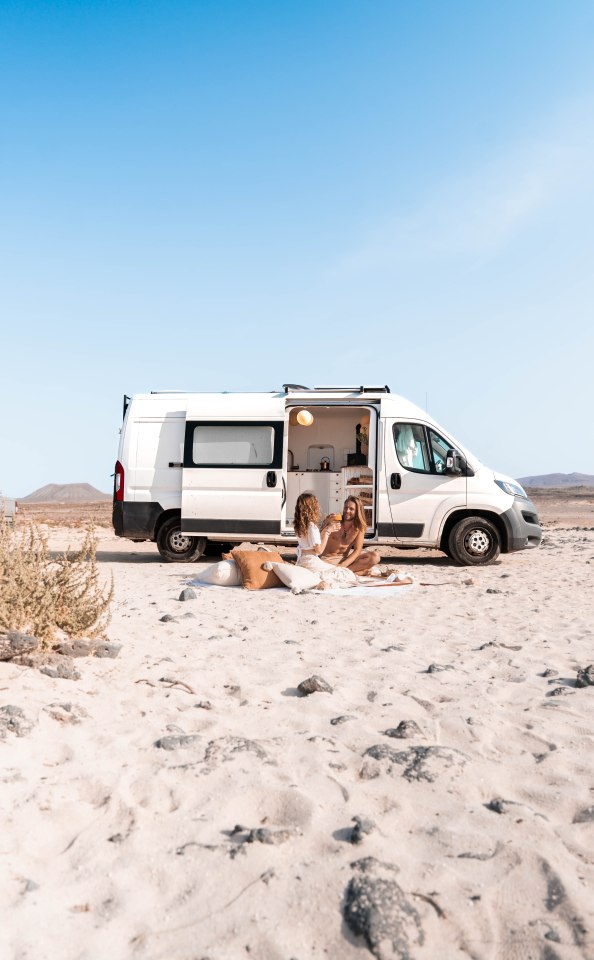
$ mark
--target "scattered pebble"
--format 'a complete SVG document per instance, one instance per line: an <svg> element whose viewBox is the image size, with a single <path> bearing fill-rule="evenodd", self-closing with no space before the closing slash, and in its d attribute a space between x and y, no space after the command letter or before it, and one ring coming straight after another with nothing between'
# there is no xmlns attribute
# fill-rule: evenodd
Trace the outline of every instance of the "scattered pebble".
<svg viewBox="0 0 594 960"><path fill-rule="evenodd" d="M436 663L431 663L427 668L426 672L432 674L430 673L442 672L446 670L452 670L455 668L450 664L444 665Z"/></svg>
<svg viewBox="0 0 594 960"><path fill-rule="evenodd" d="M0 707L0 739L5 739L8 732L20 737L26 736L32 730L34 723L27 718L22 708L15 705L10 704Z"/></svg>
<svg viewBox="0 0 594 960"><path fill-rule="evenodd" d="M181 592L179 596L179 601L186 601L190 600L197 599L198 595L197 591L190 587L185 587Z"/></svg>
<svg viewBox="0 0 594 960"><path fill-rule="evenodd" d="M559 673L560 672L551 668L546 668L540 675L545 678L554 677L558 677Z"/></svg>
<svg viewBox="0 0 594 960"><path fill-rule="evenodd" d="M415 721L411 720L402 720L396 728L390 728L383 731L384 735L389 737L402 739L413 738L422 736L422 731Z"/></svg>
<svg viewBox="0 0 594 960"><path fill-rule="evenodd" d="M194 745L201 741L200 735L170 735L161 738L154 742L154 746L166 750L173 750L181 747L182 748L189 747Z"/></svg>
<svg viewBox="0 0 594 960"><path fill-rule="evenodd" d="M76 680L80 679L80 674L70 658L59 656L53 658L40 667L40 672L49 677L63 679Z"/></svg>
<svg viewBox="0 0 594 960"><path fill-rule="evenodd" d="M351 819L355 824L351 831L350 842L353 844L359 844L363 842L364 836L372 833L376 826L372 820L366 819L356 815Z"/></svg>
<svg viewBox="0 0 594 960"><path fill-rule="evenodd" d="M176 622L176 618L173 615L169 614L165 614L159 618L161 623L162 622Z"/></svg>
<svg viewBox="0 0 594 960"><path fill-rule="evenodd" d="M502 590L495 588L487 588L486 590L486 594L502 594L503 592Z"/></svg>
<svg viewBox="0 0 594 960"><path fill-rule="evenodd" d="M411 948L424 943L424 935L419 914L395 879L398 868L369 857L351 864L354 874L346 888L343 910L343 916L350 930L356 935L363 937L371 953L378 959L411 960Z"/></svg>
<svg viewBox="0 0 594 960"><path fill-rule="evenodd" d="M454 766L460 766L464 764L466 759L463 753L457 749L438 746L411 747L403 751L397 751L385 744L378 744L366 749L364 756L368 756L376 760L388 760L391 765L404 766L403 777L410 781L420 781L433 782L444 772ZM387 773L392 773L394 769L390 766Z"/></svg>
<svg viewBox="0 0 594 960"><path fill-rule="evenodd" d="M576 813L573 819L572 823L582 823L594 821L594 805L590 805L592 806L587 807Z"/></svg>
<svg viewBox="0 0 594 960"><path fill-rule="evenodd" d="M312 676L303 681L298 685L297 689L303 696L307 696L316 692L324 692L332 694L334 689L321 677L317 675L312 675Z"/></svg>
<svg viewBox="0 0 594 960"><path fill-rule="evenodd" d="M330 720L331 725L335 726L342 724L356 718L349 715L340 715L342 716L335 717Z"/></svg>
<svg viewBox="0 0 594 960"><path fill-rule="evenodd" d="M594 686L594 664L591 664L587 667L583 668L579 668L577 672L576 687L581 688L588 686Z"/></svg>
<svg viewBox="0 0 594 960"><path fill-rule="evenodd" d="M117 644L109 642L100 642L95 648L94 655L99 658L109 658L114 659L118 656L121 649L121 644Z"/></svg>
<svg viewBox="0 0 594 960"><path fill-rule="evenodd" d="M200 701L194 704L194 707L197 708L208 710L212 710L212 705L210 701L206 700L202 701Z"/></svg>

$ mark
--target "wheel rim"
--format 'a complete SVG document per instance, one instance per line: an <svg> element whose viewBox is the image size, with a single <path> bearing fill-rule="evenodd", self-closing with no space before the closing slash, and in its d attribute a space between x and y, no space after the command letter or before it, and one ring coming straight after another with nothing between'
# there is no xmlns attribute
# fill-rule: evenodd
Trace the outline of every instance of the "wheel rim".
<svg viewBox="0 0 594 960"><path fill-rule="evenodd" d="M182 535L180 531L176 530L170 534L169 543L170 548L173 552L180 553L184 553L190 550L193 544L193 538L186 535Z"/></svg>
<svg viewBox="0 0 594 960"><path fill-rule="evenodd" d="M465 549L469 555L474 556L481 557L488 553L492 546L492 539L488 532L483 528L478 527L470 530L466 535L464 539L464 545Z"/></svg>

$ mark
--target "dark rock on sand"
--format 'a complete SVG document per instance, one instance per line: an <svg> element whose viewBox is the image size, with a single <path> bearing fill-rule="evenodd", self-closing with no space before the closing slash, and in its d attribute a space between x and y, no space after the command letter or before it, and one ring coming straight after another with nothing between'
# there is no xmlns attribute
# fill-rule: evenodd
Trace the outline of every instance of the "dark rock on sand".
<svg viewBox="0 0 594 960"><path fill-rule="evenodd" d="M159 618L161 623L162 622L177 622L175 617L173 615L169 614L165 614Z"/></svg>
<svg viewBox="0 0 594 960"><path fill-rule="evenodd" d="M457 749L438 746L411 747L403 751L397 751L385 744L378 744L367 749L364 755L371 757L376 760L387 760L392 764L405 767L401 776L410 781L422 781L433 782L443 773L452 767L464 765L466 757ZM387 772L392 773L394 768L389 767Z"/></svg>
<svg viewBox="0 0 594 960"><path fill-rule="evenodd" d="M487 588L486 590L486 594L501 594L503 591L499 589L495 588Z"/></svg>
<svg viewBox="0 0 594 960"><path fill-rule="evenodd" d="M244 842L251 843L259 842L260 843L274 845L283 843L289 840L293 835L291 831L286 829L274 830L267 828L254 828L249 831Z"/></svg>
<svg viewBox="0 0 594 960"><path fill-rule="evenodd" d="M415 946L423 944L424 936L419 915L396 880L397 868L369 857L351 864L354 874L346 889L343 910L343 916L348 926L354 934L363 937L371 953L379 960L413 960Z"/></svg>
<svg viewBox="0 0 594 960"><path fill-rule="evenodd" d="M197 708L208 710L212 710L212 705L210 701L204 700L206 701L200 701L194 704L194 707Z"/></svg>
<svg viewBox="0 0 594 960"><path fill-rule="evenodd" d="M436 663L431 663L427 668L426 672L432 674L430 673L442 672L446 670L452 670L455 668L451 665L443 665Z"/></svg>
<svg viewBox="0 0 594 960"><path fill-rule="evenodd" d="M15 705L10 704L0 707L0 739L5 739L8 733L13 733L18 737L22 737L28 734L32 729L34 725L33 721L28 720L22 708Z"/></svg>
<svg viewBox="0 0 594 960"><path fill-rule="evenodd" d="M349 839L352 844L358 844L362 843L364 836L372 833L376 826L374 821L356 816L355 815L352 819L355 825L352 829L351 835Z"/></svg>
<svg viewBox="0 0 594 960"><path fill-rule="evenodd" d="M6 632L0 632L0 661L10 660L21 655L35 651L39 645L38 640L33 636L14 630L10 630Z"/></svg>
<svg viewBox="0 0 594 960"><path fill-rule="evenodd" d="M576 683L576 687L581 688L588 686L594 686L594 664L591 664L587 667L578 669Z"/></svg>
<svg viewBox="0 0 594 960"><path fill-rule="evenodd" d="M190 600L197 599L198 595L197 591L191 587L187 587L182 590L179 596L179 601L186 601Z"/></svg>
<svg viewBox="0 0 594 960"><path fill-rule="evenodd" d="M183 748L192 746L200 742L202 738L198 735L170 735L161 738L155 742L154 746L166 750L173 750L179 748Z"/></svg>
<svg viewBox="0 0 594 960"><path fill-rule="evenodd" d="M507 805L510 803L501 798L496 798L483 805L487 809L498 814L502 814L506 813Z"/></svg>
<svg viewBox="0 0 594 960"><path fill-rule="evenodd" d="M109 658L114 659L118 656L122 645L109 642L100 642L95 648L95 656L99 658Z"/></svg>
<svg viewBox="0 0 594 960"><path fill-rule="evenodd" d="M330 720L331 725L336 726L334 725L339 725L349 721L356 718L349 715L340 715L342 716L335 717Z"/></svg>
<svg viewBox="0 0 594 960"><path fill-rule="evenodd" d="M385 736L401 739L414 738L422 736L422 731L415 721L411 720L402 720L396 728L390 728L383 731Z"/></svg>
<svg viewBox="0 0 594 960"><path fill-rule="evenodd" d="M549 678L556 677L560 674L559 673L558 671L551 668L547 668L540 674L544 678Z"/></svg>
<svg viewBox="0 0 594 960"><path fill-rule="evenodd" d="M572 693L569 687L563 686L555 687L546 694L547 697L554 697L563 696Z"/></svg>
<svg viewBox="0 0 594 960"><path fill-rule="evenodd" d="M58 655L58 656L46 659L44 663L40 667L40 672L48 677L61 679L76 680L80 679L80 674L74 665L73 661L69 658Z"/></svg>
<svg viewBox="0 0 594 960"><path fill-rule="evenodd" d="M321 677L317 675L312 675L312 676L298 684L297 690L304 696L312 695L315 692L326 692L332 694L334 689Z"/></svg>
<svg viewBox="0 0 594 960"><path fill-rule="evenodd" d="M590 805L592 806L587 807L576 813L573 819L572 823L582 823L594 821L594 805Z"/></svg>
<svg viewBox="0 0 594 960"><path fill-rule="evenodd" d="M90 656L94 653L95 646L91 640L82 640L78 639L61 643L55 648L56 652L64 656L76 658Z"/></svg>

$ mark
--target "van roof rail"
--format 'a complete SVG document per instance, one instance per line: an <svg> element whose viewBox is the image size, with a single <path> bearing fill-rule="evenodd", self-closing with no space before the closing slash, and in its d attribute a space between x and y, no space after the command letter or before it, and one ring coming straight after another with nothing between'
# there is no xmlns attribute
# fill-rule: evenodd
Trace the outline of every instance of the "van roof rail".
<svg viewBox="0 0 594 960"><path fill-rule="evenodd" d="M313 390L327 392L348 392L346 391L365 393L391 393L390 389L388 385L381 385L333 386L320 386L316 385Z"/></svg>
<svg viewBox="0 0 594 960"><path fill-rule="evenodd" d="M323 392L327 393L332 392L371 393L391 393L389 385L376 386L372 385L356 385L340 386L334 385L330 386L322 385L317 385L312 388L297 384L283 384L283 388L286 394L290 392L304 392L308 393Z"/></svg>

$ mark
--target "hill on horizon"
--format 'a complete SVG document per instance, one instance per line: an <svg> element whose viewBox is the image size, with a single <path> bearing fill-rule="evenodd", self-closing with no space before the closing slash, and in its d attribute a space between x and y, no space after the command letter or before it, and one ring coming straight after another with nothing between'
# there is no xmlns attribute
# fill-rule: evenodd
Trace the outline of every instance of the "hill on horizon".
<svg viewBox="0 0 594 960"><path fill-rule="evenodd" d="M587 487L594 486L594 475L573 472L568 474L560 473L555 473L518 478L518 480L523 486L544 488L551 487L559 488L562 487L585 486Z"/></svg>
<svg viewBox="0 0 594 960"><path fill-rule="evenodd" d="M87 483L72 483L68 484L47 484L25 497L19 498L19 502L28 503L87 502L97 502L111 499L111 494L103 493Z"/></svg>

